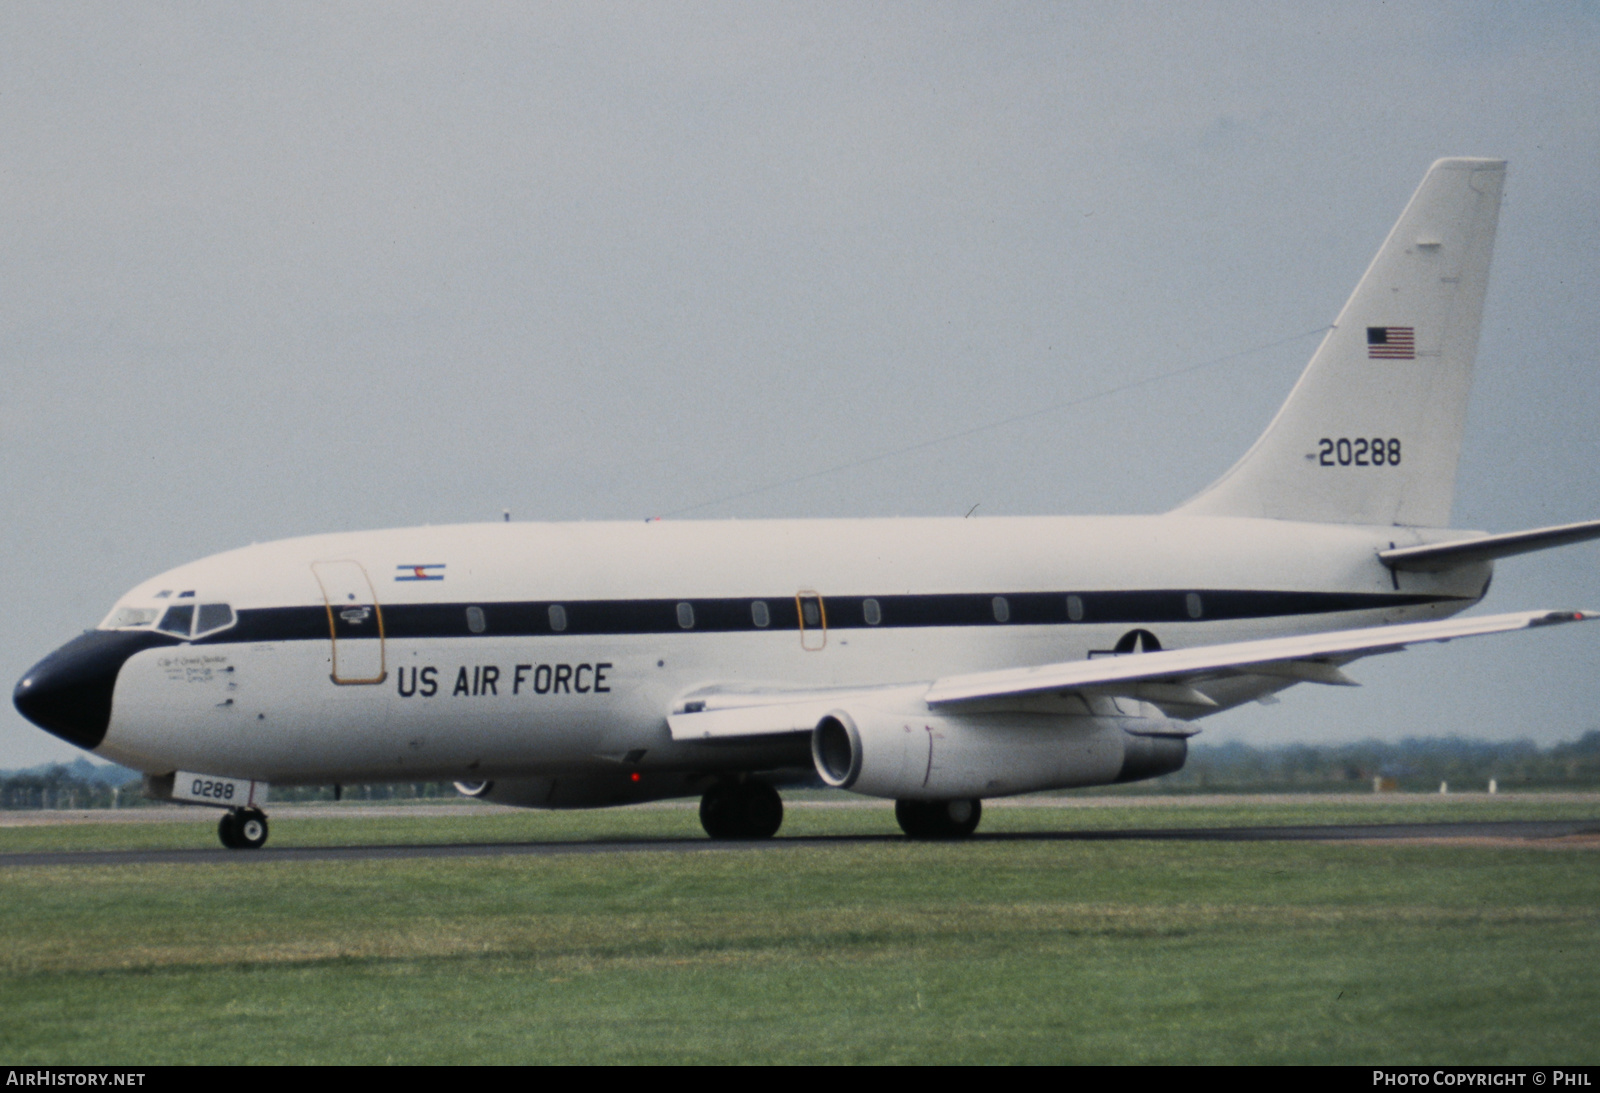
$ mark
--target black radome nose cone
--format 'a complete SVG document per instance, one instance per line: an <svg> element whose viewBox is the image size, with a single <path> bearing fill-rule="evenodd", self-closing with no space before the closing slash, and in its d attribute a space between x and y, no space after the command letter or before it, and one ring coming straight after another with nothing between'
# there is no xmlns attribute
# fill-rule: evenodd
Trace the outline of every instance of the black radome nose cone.
<svg viewBox="0 0 1600 1093"><path fill-rule="evenodd" d="M102 743L109 725L114 690L119 671L127 659L143 649L172 642L168 637L150 632L87 631L40 661L16 685L12 699L17 710L32 723L79 747L92 750Z"/></svg>

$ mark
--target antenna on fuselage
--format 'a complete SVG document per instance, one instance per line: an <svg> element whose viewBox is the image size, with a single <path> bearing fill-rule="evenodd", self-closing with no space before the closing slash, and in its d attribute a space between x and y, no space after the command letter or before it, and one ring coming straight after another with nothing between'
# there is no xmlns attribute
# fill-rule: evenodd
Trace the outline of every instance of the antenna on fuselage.
<svg viewBox="0 0 1600 1093"><path fill-rule="evenodd" d="M509 509L503 509L503 516L504 522L509 523L511 518L511 514Z"/></svg>
<svg viewBox="0 0 1600 1093"><path fill-rule="evenodd" d="M1006 418L981 424L831 466L750 489L697 502L661 514L676 517L715 505L744 499L826 476L909 454L956 440L1017 424L1032 419L1178 378L1317 335L1325 335L1330 328L1322 326L1159 374L1146 377L1034 409Z"/></svg>

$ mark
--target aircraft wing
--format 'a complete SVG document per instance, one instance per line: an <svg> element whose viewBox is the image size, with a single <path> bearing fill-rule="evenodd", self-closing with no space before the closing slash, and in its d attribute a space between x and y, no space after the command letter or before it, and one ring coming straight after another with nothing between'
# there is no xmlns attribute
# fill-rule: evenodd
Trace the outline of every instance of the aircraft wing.
<svg viewBox="0 0 1600 1093"><path fill-rule="evenodd" d="M1538 611L1347 630L1154 652L948 677L936 680L923 696L930 707L993 698L1088 690L1117 695L1119 687L1137 683L1165 683L1182 688L1207 677L1247 673L1278 674L1308 681L1349 685L1354 682L1338 671L1339 666L1359 657L1397 651L1411 644L1443 641L1597 618L1596 613L1569 611Z"/></svg>
<svg viewBox="0 0 1600 1093"><path fill-rule="evenodd" d="M1600 538L1600 520L1596 520L1428 545L1388 549L1377 553L1381 562L1395 570L1438 571L1461 565L1491 560Z"/></svg>
<svg viewBox="0 0 1600 1093"><path fill-rule="evenodd" d="M1165 700L1200 707L1216 705L1193 684L1229 675L1254 674L1281 676L1294 681L1355 685L1339 668L1360 657L1398 651L1410 645L1548 626L1600 617L1600 613L1575 611L1533 611L1471 618L1356 629L1065 662L1032 667L950 676L933 681L861 688L809 689L710 686L680 698L667 718L673 739L709 740L808 732L831 711L856 700L877 703L925 702L928 707L949 707L970 702L1045 694L1088 693Z"/></svg>

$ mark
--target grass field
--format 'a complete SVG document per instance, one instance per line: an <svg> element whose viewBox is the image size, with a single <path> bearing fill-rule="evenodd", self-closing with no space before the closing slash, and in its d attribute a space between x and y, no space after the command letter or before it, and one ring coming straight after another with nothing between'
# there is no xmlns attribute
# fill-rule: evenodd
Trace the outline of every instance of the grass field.
<svg viewBox="0 0 1600 1093"><path fill-rule="evenodd" d="M964 844L806 843L765 850L651 851L364 862L12 867L0 872L0 1057L10 1064L210 1062L1125 1062L1594 1063L1600 1055L1600 855L1582 840L1532 845L978 841ZM1599 802L1483 801L1339 802L990 810L984 831L1597 816ZM551 815L302 819L275 811L273 845L672 837L696 833L694 812L670 809ZM209 824L106 824L0 829L0 851L74 847L215 845ZM886 809L793 809L784 834L889 833L894 821Z"/></svg>

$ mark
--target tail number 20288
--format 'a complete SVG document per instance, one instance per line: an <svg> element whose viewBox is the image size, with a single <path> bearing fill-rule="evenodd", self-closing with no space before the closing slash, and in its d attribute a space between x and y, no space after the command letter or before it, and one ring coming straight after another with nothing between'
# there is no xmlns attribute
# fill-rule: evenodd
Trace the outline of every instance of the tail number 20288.
<svg viewBox="0 0 1600 1093"><path fill-rule="evenodd" d="M1342 438L1333 439L1324 437L1319 440L1318 464L1325 467L1340 466L1376 467L1400 465L1402 457L1402 444L1399 438Z"/></svg>

